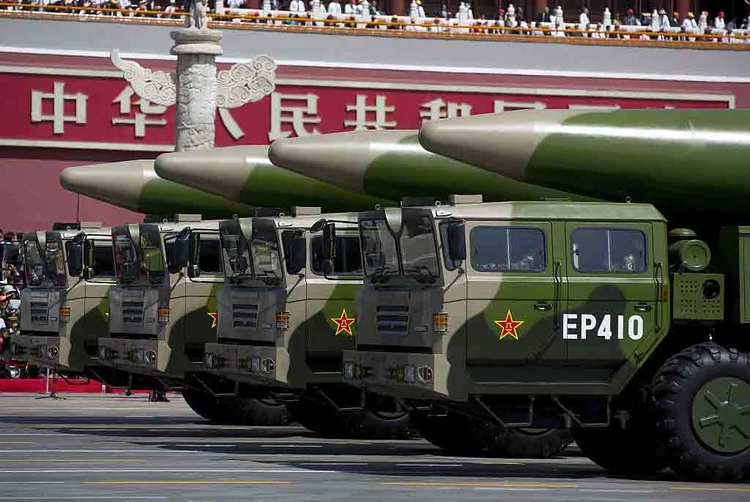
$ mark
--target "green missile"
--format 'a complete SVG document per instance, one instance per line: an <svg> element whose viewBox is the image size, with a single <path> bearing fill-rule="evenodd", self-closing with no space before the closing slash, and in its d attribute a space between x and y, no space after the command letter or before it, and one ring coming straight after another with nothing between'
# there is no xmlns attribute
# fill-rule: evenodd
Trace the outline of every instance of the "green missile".
<svg viewBox="0 0 750 502"><path fill-rule="evenodd" d="M60 174L61 185L67 190L140 213L151 214L200 213L204 218L221 217L230 217L234 214L243 215L253 215L254 208L160 178L154 173L154 159L137 160L66 168Z"/></svg>
<svg viewBox="0 0 750 502"><path fill-rule="evenodd" d="M162 178L210 192L229 199L258 206L279 207L302 206L316 206L327 212L364 210L372 208L376 205L387 206L397 205L393 201L350 191L328 183L283 169L272 164L268 157L268 145L247 145L162 154L155 161L155 171Z"/></svg>
<svg viewBox="0 0 750 502"><path fill-rule="evenodd" d="M365 131L336 133L277 140L269 148L269 158L277 166L339 186L350 191L397 200L405 196L445 198L452 194L483 194L484 201L523 200L535 200L561 198L568 198L576 200L592 200L587 197L576 196L557 190L534 186L497 175L477 167L426 151L418 142L418 130L391 130L387 131Z"/></svg>
<svg viewBox="0 0 750 502"><path fill-rule="evenodd" d="M750 176L746 165L750 156L750 110L620 110L604 112L586 112L562 110L527 110L443 120L424 124L419 133L420 143L429 151L478 166L516 180L613 201L650 202L667 215L688 223L696 219L708 224L715 224L717 216L723 222L750 220L750 207L746 204L750 193Z"/></svg>

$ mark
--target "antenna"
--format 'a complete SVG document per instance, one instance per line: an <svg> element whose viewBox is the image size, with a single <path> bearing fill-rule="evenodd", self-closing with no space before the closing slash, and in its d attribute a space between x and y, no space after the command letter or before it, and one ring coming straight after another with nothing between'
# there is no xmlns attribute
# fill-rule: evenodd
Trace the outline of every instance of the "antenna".
<svg viewBox="0 0 750 502"><path fill-rule="evenodd" d="M79 194L77 194L77 201L76 218L76 222L80 224L81 220L80 215L80 199L81 195Z"/></svg>

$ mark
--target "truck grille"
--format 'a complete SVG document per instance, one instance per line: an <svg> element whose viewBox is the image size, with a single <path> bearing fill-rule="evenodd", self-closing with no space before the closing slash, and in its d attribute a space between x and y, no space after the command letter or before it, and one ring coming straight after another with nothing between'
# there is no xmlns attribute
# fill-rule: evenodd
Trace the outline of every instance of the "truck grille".
<svg viewBox="0 0 750 502"><path fill-rule="evenodd" d="M48 313L49 305L47 301L40 302L36 302L32 301L30 304L30 312L31 322L41 324L47 324L48 320Z"/></svg>
<svg viewBox="0 0 750 502"><path fill-rule="evenodd" d="M409 317L408 310L408 306L377 306L377 324L378 334L383 335L388 334L405 335L408 331Z"/></svg>
<svg viewBox="0 0 750 502"><path fill-rule="evenodd" d="M144 316L144 303L142 300L138 301L130 300L123 300L122 305L122 320L124 324L135 324L142 325Z"/></svg>
<svg viewBox="0 0 750 502"><path fill-rule="evenodd" d="M233 322L233 328L242 328L257 329L258 325L258 305L250 304L232 304Z"/></svg>

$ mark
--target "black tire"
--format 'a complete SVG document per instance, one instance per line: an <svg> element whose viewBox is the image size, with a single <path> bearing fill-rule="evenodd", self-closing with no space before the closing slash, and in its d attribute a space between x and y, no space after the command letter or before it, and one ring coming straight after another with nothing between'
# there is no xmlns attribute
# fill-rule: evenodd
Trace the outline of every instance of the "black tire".
<svg viewBox="0 0 750 502"><path fill-rule="evenodd" d="M491 429L490 436L487 443L491 454L504 457L527 458L548 458L559 455L572 441L572 435L568 429L539 429L509 428L491 424L487 424Z"/></svg>
<svg viewBox="0 0 750 502"><path fill-rule="evenodd" d="M214 397L207 393L192 389L185 389L182 394L189 407L196 413L203 418L213 421L220 421L225 419L226 415L226 410L224 406L220 406L218 400Z"/></svg>
<svg viewBox="0 0 750 502"><path fill-rule="evenodd" d="M652 418L650 414L642 425L632 422L624 430L618 422L606 427L573 428L572 433L578 446L584 455L601 467L615 474L626 475L650 475L662 470L667 467L666 456L662 444L658 440Z"/></svg>
<svg viewBox="0 0 750 502"><path fill-rule="evenodd" d="M411 421L409 412L395 413L383 413L375 411L364 410L357 412L353 412L347 415L344 419L348 435L359 438L368 439L407 439L413 436L417 432Z"/></svg>
<svg viewBox="0 0 750 502"><path fill-rule="evenodd" d="M652 400L657 426L666 447L669 465L681 478L693 480L718 481L739 481L747 478L750 473L750 448L745 444L748 440L737 437L750 435L745 417L750 417L750 400L747 396L750 383L750 358L747 353L725 348L712 342L692 346L669 358L655 375L652 382ZM709 392L714 400L711 409L724 410L724 406L732 405L736 408L728 415L715 414L708 417L712 423L705 427L716 426L720 428L718 440L730 438L739 449L731 452L717 450L701 437L694 422L695 406L705 406L710 403ZM739 425L727 425L730 419L741 420L743 434L738 433ZM713 385L723 395L717 396L713 389L705 390L705 385Z"/></svg>
<svg viewBox="0 0 750 502"><path fill-rule="evenodd" d="M423 411L411 411L410 418L412 423L417 430L427 441L449 453L458 455L471 456L483 454L484 446L477 432L481 425L479 421L454 412L435 413Z"/></svg>
<svg viewBox="0 0 750 502"><path fill-rule="evenodd" d="M232 415L230 418L231 424L242 425L277 426L288 425L294 421L293 417L286 405L269 398L262 399L254 398L237 397L232 399Z"/></svg>
<svg viewBox="0 0 750 502"><path fill-rule="evenodd" d="M345 435L345 425L339 413L328 403L323 403L320 399L310 395L308 392L302 392L297 402L293 405L289 405L288 408L296 420L301 425L309 430L325 437L340 438Z"/></svg>

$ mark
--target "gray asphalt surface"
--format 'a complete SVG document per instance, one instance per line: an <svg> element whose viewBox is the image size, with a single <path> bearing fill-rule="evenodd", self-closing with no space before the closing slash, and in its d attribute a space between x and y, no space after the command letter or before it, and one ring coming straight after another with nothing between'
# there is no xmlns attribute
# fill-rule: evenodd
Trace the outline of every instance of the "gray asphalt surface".
<svg viewBox="0 0 750 502"><path fill-rule="evenodd" d="M65 400L37 399L37 395L0 394L0 500L64 501L69 500L140 501L163 500L196 501L252 500L257 501L375 501L386 500L433 501L474 500L586 502L665 501L685 502L750 500L750 484L731 485L678 482L667 473L647 480L617 478L609 475L573 449L560 458L539 460L449 457L423 440L391 441L359 441L322 439L300 427L240 427L211 425L193 413L179 396L170 395L170 403L149 403L145 395L64 395Z"/></svg>

